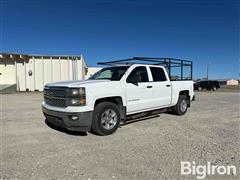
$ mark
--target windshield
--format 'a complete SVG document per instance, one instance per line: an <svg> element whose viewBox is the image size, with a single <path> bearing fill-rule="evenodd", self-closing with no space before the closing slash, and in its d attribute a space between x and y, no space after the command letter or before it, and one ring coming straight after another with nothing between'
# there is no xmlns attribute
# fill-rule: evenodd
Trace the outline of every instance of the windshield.
<svg viewBox="0 0 240 180"><path fill-rule="evenodd" d="M91 80L99 80L106 79L114 81L119 81L125 73L129 67L130 66L119 66L115 67L112 67L104 68L96 73L88 79Z"/></svg>

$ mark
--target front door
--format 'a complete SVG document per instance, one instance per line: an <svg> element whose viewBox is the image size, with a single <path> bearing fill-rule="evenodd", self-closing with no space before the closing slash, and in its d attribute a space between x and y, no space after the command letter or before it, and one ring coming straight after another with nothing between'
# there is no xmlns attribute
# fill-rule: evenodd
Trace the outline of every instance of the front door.
<svg viewBox="0 0 240 180"><path fill-rule="evenodd" d="M140 112L143 110L149 109L153 107L151 106L152 98L152 82L149 82L149 79L148 72L145 66L140 66L135 68L134 68L127 78L126 86L127 98L127 114L132 114L136 112Z"/></svg>

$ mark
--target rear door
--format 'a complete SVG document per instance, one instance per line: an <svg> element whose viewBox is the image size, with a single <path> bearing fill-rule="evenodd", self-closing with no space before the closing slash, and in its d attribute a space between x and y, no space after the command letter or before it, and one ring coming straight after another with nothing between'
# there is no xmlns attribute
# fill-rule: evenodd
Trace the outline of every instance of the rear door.
<svg viewBox="0 0 240 180"><path fill-rule="evenodd" d="M162 67L158 67L150 66L151 76L152 74L153 96L153 100L152 102L155 107L159 107L168 106L171 102L171 84L163 68Z"/></svg>
<svg viewBox="0 0 240 180"><path fill-rule="evenodd" d="M130 114L136 112L138 112L152 108L152 82L149 82L149 74L146 67L144 66L138 66L133 69L128 76L126 80L126 85L127 105L127 113Z"/></svg>

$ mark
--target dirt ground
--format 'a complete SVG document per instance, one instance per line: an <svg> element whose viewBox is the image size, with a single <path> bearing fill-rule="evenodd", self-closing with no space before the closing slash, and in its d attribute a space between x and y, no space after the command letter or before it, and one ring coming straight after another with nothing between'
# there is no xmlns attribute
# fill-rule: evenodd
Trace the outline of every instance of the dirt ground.
<svg viewBox="0 0 240 180"><path fill-rule="evenodd" d="M180 171L180 161L194 161L198 164L204 165L208 161L216 165L234 165L240 168L240 139L239 92L196 92L196 101L192 102L191 107L185 116L177 116L165 113L157 116L125 125L120 127L117 132L112 135L103 137L94 135L90 133L73 133L57 130L50 127L46 124L41 109L42 93L21 93L1 95L1 167L0 178L5 179L121 179L196 179L196 177L186 176L181 176ZM217 176L211 176L210 179L239 179L239 171L236 176L229 176L225 177Z"/></svg>
<svg viewBox="0 0 240 180"><path fill-rule="evenodd" d="M217 92L240 92L240 86L238 85L239 86L233 85L221 85L221 88L217 90L219 91Z"/></svg>

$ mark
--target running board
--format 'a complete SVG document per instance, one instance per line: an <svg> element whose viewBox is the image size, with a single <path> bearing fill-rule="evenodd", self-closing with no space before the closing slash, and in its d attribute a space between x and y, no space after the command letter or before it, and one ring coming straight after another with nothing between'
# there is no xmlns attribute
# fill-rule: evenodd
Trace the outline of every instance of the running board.
<svg viewBox="0 0 240 180"><path fill-rule="evenodd" d="M133 121L139 118L143 118L152 116L162 113L168 112L168 108L162 108L164 109L160 109L144 112L138 113L127 116L123 121L123 124L127 124L129 121Z"/></svg>

